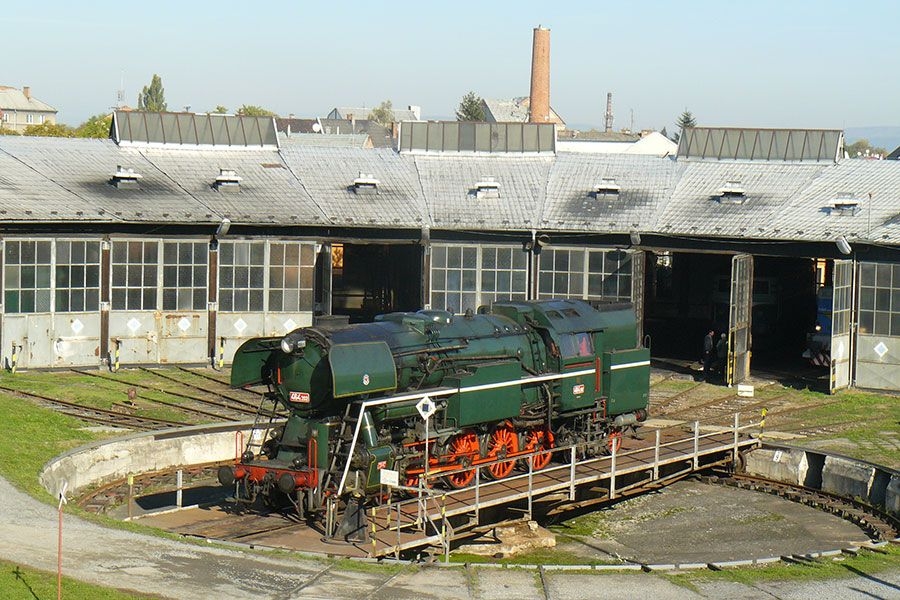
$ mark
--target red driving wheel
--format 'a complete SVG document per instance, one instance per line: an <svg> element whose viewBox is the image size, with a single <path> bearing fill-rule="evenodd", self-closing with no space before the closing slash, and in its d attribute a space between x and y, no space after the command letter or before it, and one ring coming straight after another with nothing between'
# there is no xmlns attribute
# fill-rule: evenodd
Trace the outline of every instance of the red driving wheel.
<svg viewBox="0 0 900 600"><path fill-rule="evenodd" d="M511 454L519 451L518 436L514 427L508 422L503 422L494 427L489 435L488 442L488 451L486 457L491 460L502 459ZM512 471L515 465L515 460L503 461L486 466L487 475L493 479L501 479L507 477Z"/></svg>
<svg viewBox="0 0 900 600"><path fill-rule="evenodd" d="M479 448L477 436L472 431L465 431L451 438L447 445L448 452L443 459L450 463L458 463L464 467L470 466L474 458L478 456ZM470 485L475 475L474 469L467 469L446 475L445 479L449 486L455 489L459 489Z"/></svg>

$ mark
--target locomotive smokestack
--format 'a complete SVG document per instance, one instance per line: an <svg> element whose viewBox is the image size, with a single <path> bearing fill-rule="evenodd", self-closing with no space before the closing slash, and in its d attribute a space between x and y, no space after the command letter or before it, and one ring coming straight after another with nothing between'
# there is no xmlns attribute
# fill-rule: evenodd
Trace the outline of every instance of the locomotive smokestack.
<svg viewBox="0 0 900 600"><path fill-rule="evenodd" d="M550 121L550 30L539 26L533 30L533 50L529 110L529 123L545 123Z"/></svg>

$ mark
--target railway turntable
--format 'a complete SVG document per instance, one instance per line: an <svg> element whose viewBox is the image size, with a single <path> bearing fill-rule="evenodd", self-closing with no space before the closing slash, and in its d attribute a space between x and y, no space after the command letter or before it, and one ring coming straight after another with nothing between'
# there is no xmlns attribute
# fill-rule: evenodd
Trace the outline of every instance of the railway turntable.
<svg viewBox="0 0 900 600"><path fill-rule="evenodd" d="M187 536L238 542L253 545L352 557L408 556L426 550L447 555L456 540L471 536L504 515L530 516L538 511L563 510L565 506L599 504L654 489L711 467L731 467L740 453L759 445L756 439L747 434L759 425L736 426L728 431L704 431L697 424L656 429L651 424L640 438L628 436L608 455L600 457L579 457L574 446L552 449L554 461L540 471L528 467L539 453L526 457L509 477L498 480L484 477L479 469L469 487L458 489L398 486L403 495L382 494L382 500L365 507L351 525L339 518L342 507L334 503L334 517L323 521L299 519L292 511L250 512L228 503L142 517L140 522Z"/></svg>

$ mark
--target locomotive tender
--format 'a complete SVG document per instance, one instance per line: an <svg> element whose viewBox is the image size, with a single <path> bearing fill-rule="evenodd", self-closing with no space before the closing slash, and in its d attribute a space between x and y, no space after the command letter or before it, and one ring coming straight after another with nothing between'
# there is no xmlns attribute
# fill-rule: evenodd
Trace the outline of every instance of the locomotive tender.
<svg viewBox="0 0 900 600"><path fill-rule="evenodd" d="M430 486L439 478L447 487L462 488L474 482L476 468L490 479L509 477L516 465L542 470L551 462L550 448L575 445L580 456L603 454L621 442L622 432L646 419L649 394L649 351L638 344L635 317L630 304L606 304L597 309L579 299L524 302L498 302L476 314L456 315L436 310L379 315L374 322L333 328L303 327L282 337L254 338L240 346L233 359L231 382L234 387L267 384L266 398L288 410L287 421L277 421L274 411L261 412L246 449L237 464L220 468L219 482L235 488L235 498L251 502L260 495L269 506L295 506L300 513L320 511L327 496L380 498L382 469L398 472L400 485L416 486L424 474ZM422 398L433 412L425 422L420 413Z"/></svg>

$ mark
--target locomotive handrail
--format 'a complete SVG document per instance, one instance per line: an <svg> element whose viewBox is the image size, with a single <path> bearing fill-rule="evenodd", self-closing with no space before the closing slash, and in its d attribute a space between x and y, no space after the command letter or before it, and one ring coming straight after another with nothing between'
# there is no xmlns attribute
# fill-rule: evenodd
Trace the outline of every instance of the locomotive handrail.
<svg viewBox="0 0 900 600"><path fill-rule="evenodd" d="M515 386L519 386L586 375L593 375L596 371L595 367L576 371L525 377L515 380L464 387L445 387L432 389L425 392L417 392L362 401L353 436L338 488L337 495L343 494L350 467L350 459L355 451L362 423L362 413L372 407L393 404L421 399L425 397L441 397L448 396L458 393L464 393Z"/></svg>

